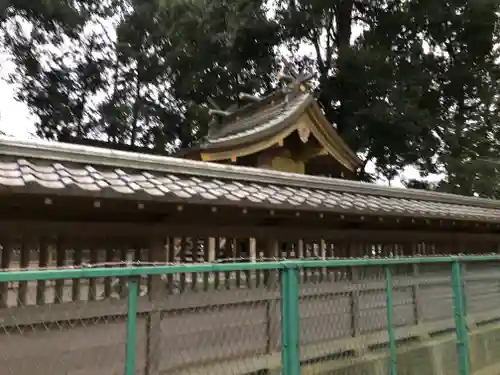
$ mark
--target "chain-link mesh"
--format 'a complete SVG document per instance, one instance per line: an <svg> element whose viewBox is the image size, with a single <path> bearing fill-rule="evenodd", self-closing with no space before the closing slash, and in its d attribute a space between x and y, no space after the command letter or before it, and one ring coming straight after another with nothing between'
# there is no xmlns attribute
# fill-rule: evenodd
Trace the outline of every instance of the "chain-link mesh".
<svg viewBox="0 0 500 375"><path fill-rule="evenodd" d="M152 276L145 272L140 278L110 277L0 283L0 364L4 375L58 374L95 375L124 374L126 358L128 296L130 282L138 283L135 349L135 374L279 374L282 367L282 269L262 269L259 261L254 268L243 269L234 261L220 272L204 272L186 265L187 272ZM466 310L457 307L451 262L426 263L416 260L403 264L351 266L347 260L341 266L309 267L298 261L299 288L298 327L300 368L303 374L388 374L393 358L397 375L432 374L454 375L459 373L459 356L457 352L457 314L466 314L471 370L476 371L497 363L498 334L493 329L485 339L485 329L496 325L500 316L500 262L462 262L459 284ZM144 262L110 262L91 266L112 268L166 267L170 265ZM389 317L388 300L391 306Z"/></svg>
<svg viewBox="0 0 500 375"><path fill-rule="evenodd" d="M6 303L7 307L0 309L0 361L1 373L7 375L33 375L66 374L97 375L122 374L124 369L127 316L126 300L104 300L104 293L110 283L105 279L72 280L14 282L8 283ZM112 279L116 285L126 285L126 279Z"/></svg>
<svg viewBox="0 0 500 375"><path fill-rule="evenodd" d="M198 276L200 281L209 279L204 291L190 288L171 288L169 283L176 282L175 277L159 278L154 285L158 289L152 302L152 311L150 323L150 330L153 335L149 341L147 350L150 363L158 373L179 374L242 374L265 373L269 371L281 371L281 300L280 275L278 270L259 270L257 271L234 271L175 275L188 285L193 285L193 281Z"/></svg>
<svg viewBox="0 0 500 375"><path fill-rule="evenodd" d="M385 335L387 324L385 308L385 287L383 274L380 268L370 267L329 267L304 271L322 275L315 281L304 280L300 288L300 318L299 322L301 367L306 373L321 374L335 370L335 374L352 374L377 373L377 368L384 367L386 354Z"/></svg>
<svg viewBox="0 0 500 375"><path fill-rule="evenodd" d="M302 371L309 374L409 374L436 373L454 375L459 373L459 363L457 351L457 314L463 313L455 306L451 262L422 263L418 261L384 266L331 267L305 270L301 272L300 303L300 358ZM478 309L483 323L488 318L497 320L500 315L495 309L499 302L485 302L499 292L498 272L494 270L494 265L486 266L480 261L476 266L470 265L466 266L467 271L458 282L465 285L464 295L468 309L467 319L469 331L477 327ZM480 369L495 361L491 350L486 350L472 361L472 368ZM484 348L484 337L479 338L469 333L470 351ZM480 283L489 278L490 284L473 283L475 273L481 272ZM311 273L320 275L312 280ZM395 372L389 372L393 364ZM386 307L390 303L390 312Z"/></svg>
<svg viewBox="0 0 500 375"><path fill-rule="evenodd" d="M0 293L4 306L0 311L0 366L4 375L59 374L98 375L124 374L127 336L127 303L130 281L138 284L135 348L135 374L243 374L281 371L281 287L279 270L229 270L237 264L222 272L189 272L151 276L145 275L139 278L118 277L0 283ZM92 267L116 267L125 265L96 264ZM130 263L126 266L137 268L138 264Z"/></svg>
<svg viewBox="0 0 500 375"><path fill-rule="evenodd" d="M433 373L440 370L444 374L457 374L457 366L455 324L453 317L453 303L451 281L451 263L424 264L414 263L390 266L393 321L394 336L396 341L396 352L397 372L402 374L425 373Z"/></svg>
<svg viewBox="0 0 500 375"><path fill-rule="evenodd" d="M486 367L493 366L498 362L498 348L500 345L500 336L498 333L498 323L500 319L500 261L489 261L487 262L464 262L462 270L467 323L470 357L471 373L479 371ZM483 332L488 332L490 327L493 327L485 344Z"/></svg>

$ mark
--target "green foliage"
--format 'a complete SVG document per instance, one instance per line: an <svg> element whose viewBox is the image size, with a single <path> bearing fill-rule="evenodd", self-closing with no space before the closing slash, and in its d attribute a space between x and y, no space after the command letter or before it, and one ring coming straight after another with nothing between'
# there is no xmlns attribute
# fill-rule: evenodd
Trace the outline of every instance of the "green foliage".
<svg viewBox="0 0 500 375"><path fill-rule="evenodd" d="M498 195L498 173L493 164L484 162L484 158L498 156L498 94L499 80L495 40L498 36L499 19L498 15L499 5L493 2L469 2L462 0L452 0L444 2L438 6L434 3L422 0L411 3L410 9L415 23L429 44L432 55L431 71L439 105L435 117L439 119L434 130L440 136L441 144L437 160L447 172L447 178L440 185L438 189L463 194L476 194L493 197Z"/></svg>
<svg viewBox="0 0 500 375"><path fill-rule="evenodd" d="M500 152L498 110L499 88L498 49L500 4L496 1L448 0L277 0L265 2L261 0L127 0L51 0L39 1L11 0L0 14L4 46L12 53L17 69L11 79L18 84L18 98L27 104L37 119L37 132L40 137L62 140L75 139L99 139L109 143L139 149L146 147L163 154L187 146L206 134L209 120L206 103L210 97L223 108L235 102L239 92L264 93L272 89L277 63L284 54L300 69L317 73L316 94L325 114L352 148L364 158L365 164L375 163L377 171L391 180L409 164L418 168L422 176L442 171L446 178L434 188L438 190L494 197L499 196L496 158ZM362 167L358 178L369 181L374 178ZM428 186L409 181L408 186L420 188Z"/></svg>
<svg viewBox="0 0 500 375"><path fill-rule="evenodd" d="M433 103L431 86L432 80L426 67L422 43L410 27L408 8L399 1L291 1L281 0L279 16L294 45L309 44L315 53L314 59L298 56L298 63L308 60L308 64L317 69L319 76L318 96L328 118L336 125L339 132L355 150L365 155L365 162L375 162L379 172L390 178L407 164L416 164L432 172L433 167L430 161L439 144L431 132L435 119L431 113Z"/></svg>
<svg viewBox="0 0 500 375"><path fill-rule="evenodd" d="M409 180L403 182L403 183L405 187L413 189L425 190L432 191L436 189L436 187L432 184L426 181L419 180L415 179L411 179Z"/></svg>
<svg viewBox="0 0 500 375"><path fill-rule="evenodd" d="M276 25L265 17L265 8L257 1L170 2L166 3L142 0L95 2L76 0L71 3L47 3L44 10L35 5L28 13L23 2L13 1L4 20L4 42L13 54L17 69L11 80L19 85L18 99L26 103L37 118L37 133L40 137L64 141L78 139L102 139L111 144L128 145L133 149L146 146L161 154L188 145L207 132L208 117L205 104L210 96L223 106L234 101L240 91L257 92L268 90L275 67L274 47L279 41ZM68 16L50 17L53 7L67 10Z"/></svg>
<svg viewBox="0 0 500 375"><path fill-rule="evenodd" d="M393 0L279 0L278 16L297 64L308 65L319 72L318 96L326 114L349 144L364 156L366 162L375 162L378 172L390 179L396 175L407 165L415 165L423 175L445 170L447 176L438 189L464 194L496 195L498 177L494 166L480 159L498 152L498 68L495 47L499 29L499 2L454 0L438 2L426 0L407 1ZM296 52L306 43L314 52L311 57ZM360 178L367 179L362 169Z"/></svg>

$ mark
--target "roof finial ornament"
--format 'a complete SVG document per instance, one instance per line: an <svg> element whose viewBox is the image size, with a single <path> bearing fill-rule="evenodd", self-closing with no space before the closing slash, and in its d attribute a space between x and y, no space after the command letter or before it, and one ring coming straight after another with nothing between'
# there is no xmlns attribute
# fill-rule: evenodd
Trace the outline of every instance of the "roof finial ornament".
<svg viewBox="0 0 500 375"><path fill-rule="evenodd" d="M292 64L284 57L282 57L281 60L282 67L278 73L276 79L277 77L278 82L283 82L288 85L293 83L296 81L297 73Z"/></svg>
<svg viewBox="0 0 500 375"><path fill-rule="evenodd" d="M209 109L208 113L210 114L208 115L222 117L228 116L232 113L231 112L218 109Z"/></svg>
<svg viewBox="0 0 500 375"><path fill-rule="evenodd" d="M292 65L288 61L285 57L282 57L281 62L283 66L277 75L277 79L279 84L284 83L284 86L280 89L285 95L283 103L283 107L287 106L289 102L289 95L293 90L294 83L296 79L294 73L295 73Z"/></svg>
<svg viewBox="0 0 500 375"><path fill-rule="evenodd" d="M283 64L283 68L278 72L277 77L278 82L285 82L285 88L298 87L304 86L305 88L309 88L309 85L307 84L315 75L311 73L300 73L295 69L294 65L285 58L281 58L281 63Z"/></svg>
<svg viewBox="0 0 500 375"><path fill-rule="evenodd" d="M207 100L209 104L213 107L218 110L221 110L220 106L215 102L212 98L208 97Z"/></svg>
<svg viewBox="0 0 500 375"><path fill-rule="evenodd" d="M212 98L208 97L207 100L210 105L215 108L210 108L208 111L209 115L211 116L215 116L218 118L227 116L231 114L231 112L226 110L222 110L221 108Z"/></svg>
<svg viewBox="0 0 500 375"><path fill-rule="evenodd" d="M258 102L262 99L254 95L243 92L240 92L238 96L240 100L244 100L252 102Z"/></svg>

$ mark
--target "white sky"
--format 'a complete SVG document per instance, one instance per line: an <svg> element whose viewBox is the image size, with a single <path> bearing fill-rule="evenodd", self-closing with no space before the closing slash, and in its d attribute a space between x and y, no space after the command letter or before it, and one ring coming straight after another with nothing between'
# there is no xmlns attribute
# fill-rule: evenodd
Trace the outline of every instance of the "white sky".
<svg viewBox="0 0 500 375"><path fill-rule="evenodd" d="M30 134L34 132L34 125L33 127L34 120L30 115L27 106L22 103L18 102L14 99L14 92L13 87L6 83L7 82L0 81L0 129L8 135L10 135L20 139L26 139L30 137Z"/></svg>
<svg viewBox="0 0 500 375"><path fill-rule="evenodd" d="M15 100L14 87L6 82L4 80L12 70L13 64L9 60L8 54L0 53L0 130L4 131L7 134L21 139L25 139L29 138L31 133L34 133L34 119L30 114L27 106L26 105Z"/></svg>

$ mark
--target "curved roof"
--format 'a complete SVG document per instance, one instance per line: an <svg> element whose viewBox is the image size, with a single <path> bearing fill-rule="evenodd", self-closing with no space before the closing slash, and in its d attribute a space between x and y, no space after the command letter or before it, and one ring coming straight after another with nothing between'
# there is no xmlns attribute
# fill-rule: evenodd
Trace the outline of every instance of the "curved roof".
<svg viewBox="0 0 500 375"><path fill-rule="evenodd" d="M349 170L353 171L360 166L361 162L357 156L347 145L337 133L333 125L326 119L312 94L303 85L292 85L276 91L270 95L234 110L211 124L209 135L197 146L189 150L182 151L177 155L182 156L194 153L199 153L201 159L209 161L226 160L255 153L271 147L294 132L303 116L310 116L311 130L314 136L335 160Z"/></svg>
<svg viewBox="0 0 500 375"><path fill-rule="evenodd" d="M290 120L296 119L302 112L313 100L312 96L308 93L299 92L295 92L285 101L285 95L273 95L258 103L252 103L251 105L233 113L219 126L220 128L213 130L199 146L203 149L208 149L212 147L220 148L226 146L230 146L244 142L248 142L250 137L260 136L260 137L279 132L279 130L289 124Z"/></svg>

